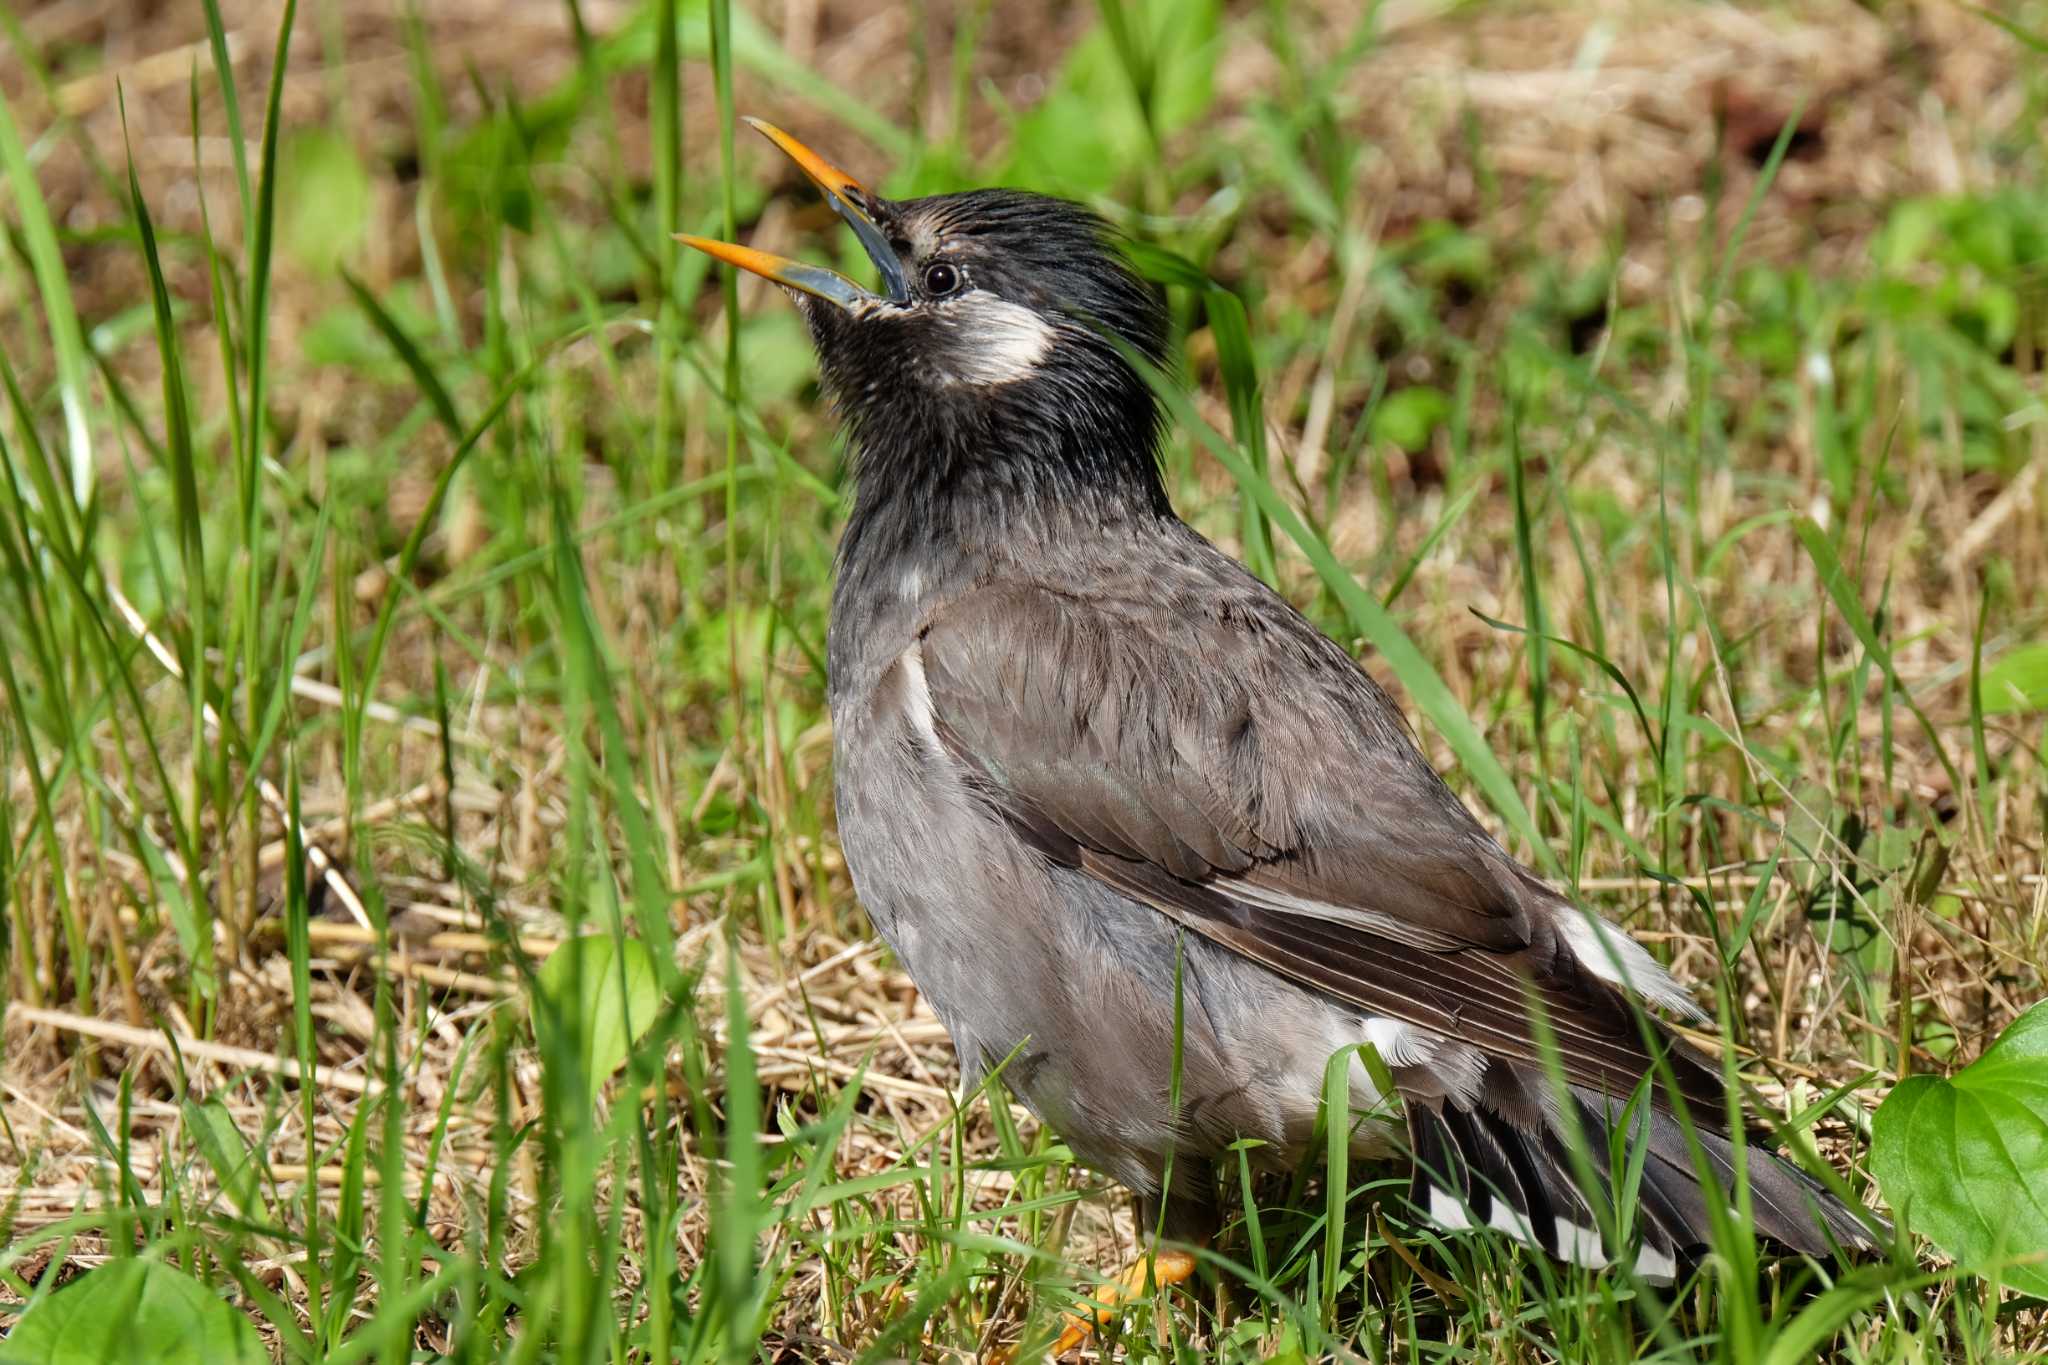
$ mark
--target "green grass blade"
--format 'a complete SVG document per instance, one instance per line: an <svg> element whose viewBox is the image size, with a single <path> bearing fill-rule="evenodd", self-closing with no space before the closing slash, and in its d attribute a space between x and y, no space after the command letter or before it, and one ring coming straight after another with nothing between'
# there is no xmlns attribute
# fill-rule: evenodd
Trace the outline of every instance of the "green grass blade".
<svg viewBox="0 0 2048 1365"><path fill-rule="evenodd" d="M1832 539L1810 518L1800 518L1795 524L1795 532L1817 569L1822 588L1869 657L1878 666L1891 690L1913 715L1956 792L1965 791L1965 785L1935 725L1897 675L1891 651L1878 636L1855 585L1837 555Z"/></svg>
<svg viewBox="0 0 2048 1365"><path fill-rule="evenodd" d="M93 494L94 470L87 387L91 366L71 287L71 281L53 221L9 102L0 96L0 167L13 194L27 252L37 285L55 363L57 388L62 417L72 506L83 509Z"/></svg>
<svg viewBox="0 0 2048 1365"><path fill-rule="evenodd" d="M352 273L345 269L340 272L343 283L373 326L399 357L427 400L436 417L457 441L462 439L468 427L438 372L429 364L417 344L369 289Z"/></svg>

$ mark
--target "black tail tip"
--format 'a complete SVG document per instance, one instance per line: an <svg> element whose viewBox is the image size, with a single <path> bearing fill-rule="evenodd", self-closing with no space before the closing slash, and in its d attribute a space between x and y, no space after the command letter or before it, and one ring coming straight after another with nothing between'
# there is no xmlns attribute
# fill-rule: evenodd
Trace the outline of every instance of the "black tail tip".
<svg viewBox="0 0 2048 1365"><path fill-rule="evenodd" d="M1561 1261L1596 1271L1626 1265L1645 1281L1666 1286L1713 1243L1715 1221L1707 1200L1718 1199L1733 1212L1726 1192L1735 1187L1733 1143L1712 1133L1695 1134L1696 1149L1670 1117L1657 1114L1639 1135L1647 1143L1634 1184L1635 1200L1621 1221L1636 1231L1618 1246L1604 1233L1576 1173L1580 1167L1552 1128L1529 1129L1482 1107L1464 1108L1410 1104L1409 1125L1416 1166L1409 1199L1428 1220L1448 1232L1491 1229ZM1878 1252L1889 1229L1882 1219L1833 1195L1822 1183L1768 1151L1753 1146L1744 1151L1750 1210L1747 1224L1761 1240L1784 1250L1818 1257ZM1587 1111L1584 1132L1595 1141L1586 1164L1604 1184L1614 1178L1598 1117ZM1596 1195L1611 1206L1614 1191L1602 1188Z"/></svg>

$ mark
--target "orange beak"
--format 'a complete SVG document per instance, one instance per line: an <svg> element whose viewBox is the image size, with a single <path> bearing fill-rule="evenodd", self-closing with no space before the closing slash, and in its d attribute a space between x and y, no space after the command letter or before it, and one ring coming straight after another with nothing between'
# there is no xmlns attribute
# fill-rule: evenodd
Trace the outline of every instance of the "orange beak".
<svg viewBox="0 0 2048 1365"><path fill-rule="evenodd" d="M850 310L879 301L906 302L910 296L902 265L876 218L877 200L858 181L785 132L764 121L747 116L745 120L791 158L853 230L880 273L886 296L877 296L840 273L751 248L681 233L676 239L721 261Z"/></svg>

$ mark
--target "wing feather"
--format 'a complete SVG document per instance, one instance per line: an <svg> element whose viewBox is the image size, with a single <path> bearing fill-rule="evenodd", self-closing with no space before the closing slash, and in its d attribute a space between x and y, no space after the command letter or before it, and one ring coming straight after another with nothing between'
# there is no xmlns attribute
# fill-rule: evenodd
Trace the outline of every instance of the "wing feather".
<svg viewBox="0 0 2048 1365"><path fill-rule="evenodd" d="M1163 612L1141 595L1078 597L1012 584L983 588L951 603L929 620L917 644L936 734L974 789L1044 856L1085 873L1242 955L1358 1008L1460 1038L1506 1059L1543 1060L1531 1014L1540 1006L1573 1084L1626 1096L1654 1062L1625 996L1587 971L1556 929L1558 898L1513 863L1441 782L1408 737L1390 700L1348 656L1260 586ZM1661 1044L1690 1105L1717 1114L1724 1100L1719 1074L1679 1044Z"/></svg>

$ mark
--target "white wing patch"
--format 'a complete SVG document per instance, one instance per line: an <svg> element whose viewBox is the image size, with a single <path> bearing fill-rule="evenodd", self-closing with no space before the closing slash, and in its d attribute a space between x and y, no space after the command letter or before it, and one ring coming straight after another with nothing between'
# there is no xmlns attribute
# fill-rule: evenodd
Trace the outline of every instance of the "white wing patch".
<svg viewBox="0 0 2048 1365"><path fill-rule="evenodd" d="M1448 1191L1432 1185L1429 1192L1429 1217L1443 1230L1454 1232L1473 1230L1474 1226L1464 1202Z"/></svg>
<svg viewBox="0 0 2048 1365"><path fill-rule="evenodd" d="M1612 1265L1598 1228L1558 1216L1553 1217L1557 1255L1567 1262L1597 1271ZM1447 1232L1463 1232L1478 1229L1469 1206L1461 1197L1441 1187L1430 1185L1428 1214L1432 1222ZM1485 1226L1536 1250L1543 1250L1527 1218L1496 1195ZM1679 1267L1673 1255L1645 1241L1634 1256L1634 1270L1646 1280L1665 1285L1674 1282Z"/></svg>
<svg viewBox="0 0 2048 1365"><path fill-rule="evenodd" d="M1553 909L1556 925L1568 946L1586 969L1600 979L1620 985L1648 1001L1697 1021L1709 1016L1648 952L1622 929L1569 903L1559 903ZM1236 898L1260 906L1344 924L1405 942L1415 942L1414 925L1381 912L1322 902L1251 884L1233 883L1229 893ZM1388 1054L1389 1064L1399 1064Z"/></svg>
<svg viewBox="0 0 2048 1365"><path fill-rule="evenodd" d="M1474 1222L1470 1207L1458 1196L1440 1187L1430 1186L1429 1217L1443 1230L1453 1232L1473 1231L1483 1226L1502 1233L1534 1249L1542 1250L1527 1219L1501 1199L1493 1198L1487 1222L1483 1225Z"/></svg>
<svg viewBox="0 0 2048 1365"><path fill-rule="evenodd" d="M1554 1217L1554 1227L1560 1258L1596 1271L1610 1264L1598 1228L1576 1223L1560 1214ZM1650 1249L1645 1247L1645 1255L1649 1255Z"/></svg>
<svg viewBox="0 0 2048 1365"><path fill-rule="evenodd" d="M935 725L934 705L921 656L921 646L914 645L898 657L897 666L902 670L904 679L904 704L907 716L920 739L935 752L940 747Z"/></svg>
<svg viewBox="0 0 2048 1365"><path fill-rule="evenodd" d="M1372 1043L1388 1067L1406 1067L1429 1060L1437 1050L1438 1039L1399 1020L1388 1017L1372 1016L1364 1020L1365 1041Z"/></svg>
<svg viewBox="0 0 2048 1365"><path fill-rule="evenodd" d="M1696 1020L1705 1020L1706 1013L1650 954L1645 948L1617 926L1575 906L1561 905L1555 911L1557 927L1581 964L1596 977L1621 986L1649 1002Z"/></svg>
<svg viewBox="0 0 2048 1365"><path fill-rule="evenodd" d="M1646 1280L1661 1285L1670 1285L1677 1278L1678 1264L1672 1255L1646 1243L1638 1251L1634 1264L1635 1271Z"/></svg>

